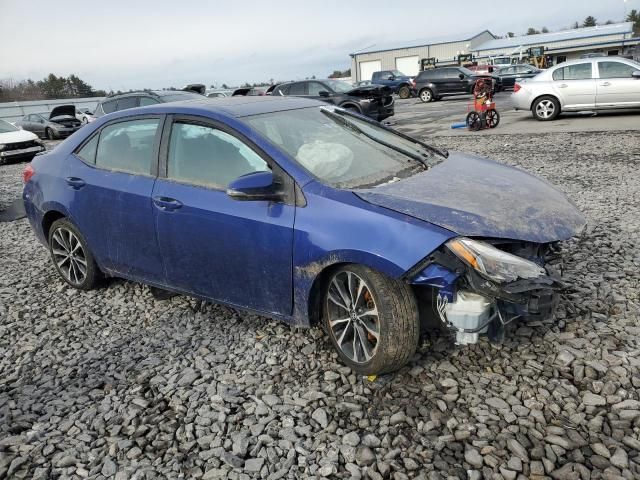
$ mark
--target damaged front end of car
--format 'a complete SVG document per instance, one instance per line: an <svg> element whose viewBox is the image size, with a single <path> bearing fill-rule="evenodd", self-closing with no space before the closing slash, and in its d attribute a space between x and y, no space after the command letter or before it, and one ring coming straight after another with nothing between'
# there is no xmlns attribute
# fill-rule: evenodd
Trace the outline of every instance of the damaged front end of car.
<svg viewBox="0 0 640 480"><path fill-rule="evenodd" d="M462 345L475 344L481 334L486 334L490 340L499 342L504 339L505 327L515 321L542 321L552 317L564 286L561 280L561 266L560 247L558 242L542 244L520 241L456 237L446 243L406 274L406 280L415 287L421 306L421 313L445 327L455 334L456 343Z"/></svg>

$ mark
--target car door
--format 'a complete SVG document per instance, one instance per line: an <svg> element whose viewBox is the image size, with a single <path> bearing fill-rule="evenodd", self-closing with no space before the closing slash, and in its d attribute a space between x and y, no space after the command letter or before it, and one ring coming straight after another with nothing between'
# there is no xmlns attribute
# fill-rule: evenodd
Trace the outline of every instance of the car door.
<svg viewBox="0 0 640 480"><path fill-rule="evenodd" d="M640 78L632 75L637 71L636 75L640 74L640 69L623 62L612 60L600 60L597 62L598 72L598 79L596 83L596 107L601 108L640 107Z"/></svg>
<svg viewBox="0 0 640 480"><path fill-rule="evenodd" d="M31 131L35 133L40 136L45 136L46 122L47 121L41 114L30 114L31 121L30 123L31 127Z"/></svg>
<svg viewBox="0 0 640 480"><path fill-rule="evenodd" d="M163 153L159 176L153 191L154 216L156 220L158 240L166 274L166 284L175 289L229 304L260 311L285 315L292 314L292 258L295 205L291 203L276 203L268 201L240 201L232 199L226 192L228 183L245 174L272 169L282 182L293 182L271 160L246 138L223 124L198 117L176 116L163 135Z"/></svg>
<svg viewBox="0 0 640 480"><path fill-rule="evenodd" d="M551 87L553 92L560 100L563 109L578 110L595 108L596 86L596 81L593 75L593 62L583 62L559 68L552 73L552 78Z"/></svg>
<svg viewBox="0 0 640 480"><path fill-rule="evenodd" d="M86 238L101 267L113 274L135 280L161 284L164 279L164 272L156 237L151 195L157 172L158 149L163 116L153 115L120 118L108 123L81 145L73 154L77 161L68 162L69 168L64 173L66 183L73 200L70 208L73 220Z"/></svg>
<svg viewBox="0 0 640 480"><path fill-rule="evenodd" d="M336 104L336 97L332 89L320 82L315 81L307 82L307 96L322 101L332 104ZM323 97L320 92L326 92Z"/></svg>

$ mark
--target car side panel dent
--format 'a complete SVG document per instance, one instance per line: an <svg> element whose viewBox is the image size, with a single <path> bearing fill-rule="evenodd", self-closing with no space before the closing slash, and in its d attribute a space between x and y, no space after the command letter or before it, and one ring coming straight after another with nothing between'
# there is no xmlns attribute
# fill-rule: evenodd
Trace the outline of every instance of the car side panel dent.
<svg viewBox="0 0 640 480"><path fill-rule="evenodd" d="M293 272L294 303L293 324L306 327L315 321L309 310L314 281L330 267L343 263L354 263L366 266L393 278L401 278L407 271L453 236L452 232L420 220L369 204L349 191L333 189L313 181L302 189L307 199L307 207L297 208L294 231ZM331 225L331 231L327 230L326 225Z"/></svg>

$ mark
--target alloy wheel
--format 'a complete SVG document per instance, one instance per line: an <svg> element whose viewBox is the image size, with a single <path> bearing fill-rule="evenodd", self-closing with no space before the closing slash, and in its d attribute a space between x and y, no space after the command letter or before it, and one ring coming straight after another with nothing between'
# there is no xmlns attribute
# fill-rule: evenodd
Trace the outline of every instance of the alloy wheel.
<svg viewBox="0 0 640 480"><path fill-rule="evenodd" d="M424 90L426 91L421 92L420 96L422 101L425 102L430 102L432 98L432 93L428 90Z"/></svg>
<svg viewBox="0 0 640 480"><path fill-rule="evenodd" d="M541 118L545 119L549 118L553 115L555 111L555 107L554 103L550 100L541 100L536 106L536 114Z"/></svg>
<svg viewBox="0 0 640 480"><path fill-rule="evenodd" d="M326 301L329 327L338 347L342 353L355 363L365 363L371 360L376 353L380 334L380 325L378 309L370 287L362 278L350 271L341 271L334 276L329 285Z"/></svg>
<svg viewBox="0 0 640 480"><path fill-rule="evenodd" d="M61 274L73 285L80 285L87 279L87 258L79 238L70 230L61 226L53 232L51 248L52 254L57 267Z"/></svg>

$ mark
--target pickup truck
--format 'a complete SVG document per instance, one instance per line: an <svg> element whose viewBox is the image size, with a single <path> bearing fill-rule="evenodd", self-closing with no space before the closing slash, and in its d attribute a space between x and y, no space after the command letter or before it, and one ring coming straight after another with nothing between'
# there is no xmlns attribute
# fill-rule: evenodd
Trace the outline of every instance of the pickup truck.
<svg viewBox="0 0 640 480"><path fill-rule="evenodd" d="M386 71L382 71L374 72L372 76L371 83L374 84L388 86L393 92L398 94L400 98L405 99L415 95L416 93L414 79L396 70L388 70Z"/></svg>

